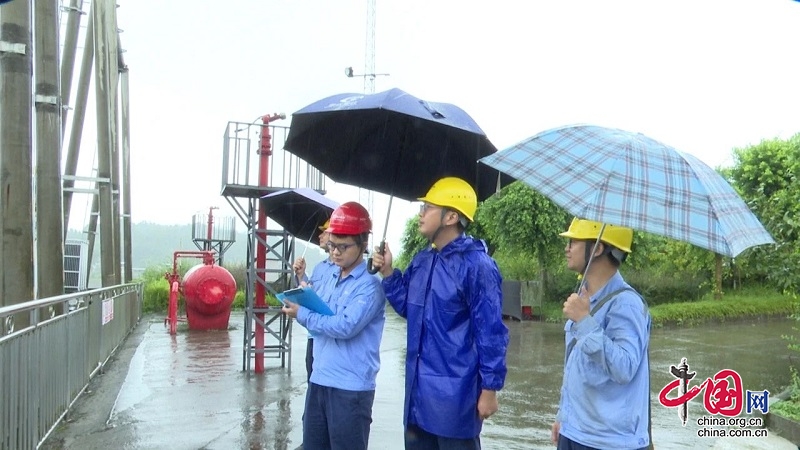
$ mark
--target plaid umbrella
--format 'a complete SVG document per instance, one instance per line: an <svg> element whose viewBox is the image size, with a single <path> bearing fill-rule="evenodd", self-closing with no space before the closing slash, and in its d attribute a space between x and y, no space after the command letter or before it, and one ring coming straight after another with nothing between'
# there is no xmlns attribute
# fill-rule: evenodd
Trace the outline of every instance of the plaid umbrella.
<svg viewBox="0 0 800 450"><path fill-rule="evenodd" d="M548 130L525 140L507 149L482 158L481 162L526 183L577 217L633 228L690 243L733 258L749 247L774 243L773 239L735 191L718 173L698 159L639 133L588 125L575 125Z"/></svg>

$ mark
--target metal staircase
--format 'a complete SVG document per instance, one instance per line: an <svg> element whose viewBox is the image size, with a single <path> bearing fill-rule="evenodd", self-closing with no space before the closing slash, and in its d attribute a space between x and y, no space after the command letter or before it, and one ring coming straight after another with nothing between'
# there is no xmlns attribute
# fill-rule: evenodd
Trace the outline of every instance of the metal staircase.
<svg viewBox="0 0 800 450"><path fill-rule="evenodd" d="M243 370L250 371L252 366L257 374L264 371L264 357L280 358L281 367L291 366L291 319L283 314L278 306L270 306L269 298L290 287L295 244L294 237L281 229L268 229L268 222L259 209L261 197L285 189L307 187L325 194L325 176L301 159L284 150L283 145L288 135L288 127L275 125L270 122L282 119L283 115L262 116L252 123L229 122L224 132L221 193L247 228L247 272L244 333Z"/></svg>

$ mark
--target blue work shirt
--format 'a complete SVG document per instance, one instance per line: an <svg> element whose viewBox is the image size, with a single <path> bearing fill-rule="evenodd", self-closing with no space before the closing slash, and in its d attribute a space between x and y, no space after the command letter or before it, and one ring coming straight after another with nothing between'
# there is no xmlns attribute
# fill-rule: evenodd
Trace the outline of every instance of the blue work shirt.
<svg viewBox="0 0 800 450"><path fill-rule="evenodd" d="M608 294L622 288L630 289L617 294L593 315L587 316L578 323L568 320L565 326L565 339L568 351L565 355L564 376L557 419L560 423L560 434L576 442L593 448L636 449L649 445L649 361L648 354L651 320L646 303L623 279L618 272L603 287L590 298L590 309ZM570 352L570 344L574 337L576 341Z"/></svg>
<svg viewBox="0 0 800 450"><path fill-rule="evenodd" d="M298 286L302 281L314 287L315 292L319 295L322 288L322 280L328 281L329 277L327 277L328 273L337 269L336 264L328 257L316 264L312 270L311 277L309 278L308 274L304 273L303 277L300 279L295 276Z"/></svg>
<svg viewBox="0 0 800 450"><path fill-rule="evenodd" d="M305 273L302 279L312 287L317 295L321 297L323 294L327 284L334 282L335 284L335 279L332 275L333 272L337 271L338 267L328 256L326 259L316 264L312 271L310 279ZM309 332L308 338L313 339L314 335Z"/></svg>
<svg viewBox="0 0 800 450"><path fill-rule="evenodd" d="M377 373L380 365L380 344L385 321L385 295L379 279L369 274L366 269L366 262L364 260L342 279L341 270L338 266L327 274L328 280L322 280L323 286L322 292L316 291L334 313L331 317L316 313L304 307L300 307L297 316L297 321L314 335L314 354L313 371L309 381L318 385L353 391L367 391L375 389Z"/></svg>
<svg viewBox="0 0 800 450"><path fill-rule="evenodd" d="M337 270L338 267L329 257L321 261L313 268L311 277L308 282L313 286L321 285L323 280L329 281L331 277L329 276L331 272ZM316 293L320 291L315 288Z"/></svg>

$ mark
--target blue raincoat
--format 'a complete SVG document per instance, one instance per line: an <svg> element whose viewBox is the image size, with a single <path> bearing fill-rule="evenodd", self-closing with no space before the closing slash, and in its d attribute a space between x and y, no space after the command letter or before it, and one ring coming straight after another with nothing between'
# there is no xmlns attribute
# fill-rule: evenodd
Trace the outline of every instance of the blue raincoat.
<svg viewBox="0 0 800 450"><path fill-rule="evenodd" d="M416 254L404 275L397 269L383 281L384 290L390 303L399 315L407 319L407 346L404 425L415 424L424 430L439 436L462 439L474 438L480 434L482 425L477 409L477 402L482 389L498 391L503 387L507 370L505 360L509 332L502 320L501 276L494 260L489 256L484 242L462 234L439 251L430 247Z"/></svg>

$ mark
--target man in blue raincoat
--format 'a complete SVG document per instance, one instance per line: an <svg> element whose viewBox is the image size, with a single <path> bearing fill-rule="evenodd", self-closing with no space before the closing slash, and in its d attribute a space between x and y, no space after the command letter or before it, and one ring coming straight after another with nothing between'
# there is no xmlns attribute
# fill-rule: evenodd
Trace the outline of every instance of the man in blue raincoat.
<svg viewBox="0 0 800 450"><path fill-rule="evenodd" d="M507 370L505 360L509 332L502 320L502 306L501 277L495 261L488 255L485 243L464 234L465 228L472 220L477 207L477 197L473 188L462 179L448 177L437 181L423 198L419 216L419 230L432 244L415 256L404 274L392 267L392 254L387 245L384 255L373 253L373 266L380 270L387 299L399 315L407 319L407 349L404 417L406 449L479 449L482 422L498 410L497 391L503 387Z"/></svg>

